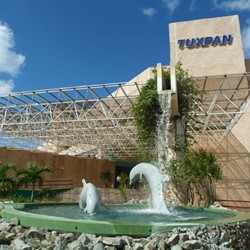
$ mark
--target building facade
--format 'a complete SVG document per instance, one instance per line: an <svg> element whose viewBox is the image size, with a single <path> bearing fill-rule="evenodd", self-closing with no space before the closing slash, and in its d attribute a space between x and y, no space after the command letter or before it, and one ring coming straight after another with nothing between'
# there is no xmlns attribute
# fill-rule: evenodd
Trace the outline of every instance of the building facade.
<svg viewBox="0 0 250 250"><path fill-rule="evenodd" d="M217 185L217 198L224 205L234 207L241 207L250 208L250 141L249 126L250 122L249 91L249 60L245 60L243 51L239 20L238 15L221 17L174 23L169 24L170 42L170 62L173 67L177 62L181 62L184 69L188 70L189 74L197 78L197 84L208 94L203 103L206 114L200 113L200 118L204 125L202 132L205 128L207 132L202 134L202 138L198 139L195 148L205 148L213 151L217 154L219 162L223 170L223 178ZM235 106L238 110L234 111Z"/></svg>
<svg viewBox="0 0 250 250"><path fill-rule="evenodd" d="M182 22L172 23L169 26L170 42L170 64L174 65L179 61L181 61L183 65L193 77L208 76L212 76L228 74L234 74L245 73L246 70L239 21L239 17L235 15L225 17L213 18Z"/></svg>
<svg viewBox="0 0 250 250"><path fill-rule="evenodd" d="M67 177L68 182L81 186L81 178L87 178L95 184L100 184L99 180L92 178L92 165L96 158L107 159L114 161L135 162L141 160L136 153L138 142L132 109L133 104L137 101L141 89L148 79L154 77L154 67L150 67L128 82L87 86L82 86L15 93L5 96L0 96L0 134L4 143L0 145L10 145L9 141L13 141L15 148L18 141L25 142L29 145L34 145L34 140L45 143L37 149L63 155L69 154L87 158L83 162L82 176L78 174L76 179L77 172L69 163L73 158L68 162L61 157L50 157L51 165L58 170L56 178L60 181ZM196 112L199 117L200 124L189 124L188 132L192 134L196 141L194 149L205 148L216 153L223 170L223 179L217 184L217 199L221 201L223 205L235 207L250 207L250 136L249 131L250 117L249 99L250 72L250 61L244 59L239 22L239 16L222 17L174 23L169 24L170 42L170 66L164 66L173 69L178 62L182 62L182 67L188 70L189 74L194 77L200 89L205 91L203 103ZM13 149L9 155L4 148L0 153L1 162L7 161L17 154ZM98 169L107 167L115 173L115 166L111 162L99 161L95 163ZM173 91L172 100L176 102L176 88L172 87L179 83L173 83L169 91ZM178 105L175 105L174 116L178 114ZM175 81L174 69L171 74L171 80ZM157 64L157 70L162 67ZM59 159L55 163L53 159Z"/></svg>

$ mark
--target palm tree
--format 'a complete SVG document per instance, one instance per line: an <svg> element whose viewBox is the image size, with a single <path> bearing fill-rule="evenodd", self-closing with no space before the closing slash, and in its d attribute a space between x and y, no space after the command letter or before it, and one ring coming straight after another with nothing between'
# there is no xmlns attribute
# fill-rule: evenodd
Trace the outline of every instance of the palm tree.
<svg viewBox="0 0 250 250"><path fill-rule="evenodd" d="M31 200L32 202L34 199L34 193L36 184L39 184L37 185L42 186L44 179L42 175L44 172L51 173L52 173L52 169L48 166L40 167L35 163L28 162L25 169L22 169L17 172L17 176L21 176L18 181L19 185L20 186L21 186L25 185L26 187L30 184L32 185Z"/></svg>
<svg viewBox="0 0 250 250"><path fill-rule="evenodd" d="M6 164L0 165L0 192L1 196L5 197L13 193L16 187L16 183L15 179L11 177L8 175L10 170L16 171L16 166L13 164L7 163L9 164Z"/></svg>

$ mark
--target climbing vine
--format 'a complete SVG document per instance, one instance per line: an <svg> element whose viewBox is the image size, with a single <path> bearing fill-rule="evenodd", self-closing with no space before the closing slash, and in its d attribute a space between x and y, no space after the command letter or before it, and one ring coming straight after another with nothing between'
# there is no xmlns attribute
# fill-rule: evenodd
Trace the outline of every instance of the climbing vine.
<svg viewBox="0 0 250 250"><path fill-rule="evenodd" d="M168 168L172 183L175 188L178 197L182 203L187 204L189 203L194 204L196 198L198 205L208 206L212 204L215 198L215 182L221 178L222 174L220 167L217 163L216 155L211 152L201 150L194 152L190 152L189 149L193 142L192 136L188 134L186 128L192 124L198 127L199 121L195 111L202 102L202 97L205 93L200 90L196 84L195 80L190 76L187 71L182 68L182 64L180 62L175 66L177 89L178 107L179 115L172 120L173 123L179 120L183 124L184 138L183 145L175 145L174 149L181 153L178 158L172 159ZM144 159L154 160L155 137L158 118L162 112L158 97L157 88L157 81L156 77L148 80L146 84L142 89L138 100L133 107L133 112L139 140L139 146L140 152ZM170 71L168 68L164 73L166 84L168 87L170 84Z"/></svg>
<svg viewBox="0 0 250 250"><path fill-rule="evenodd" d="M148 80L141 90L140 96L137 101L134 105L132 109L134 116L134 120L136 125L139 142L139 151L144 159L151 159L154 157L155 139L158 118L162 112L161 107L159 101L157 90L157 81L156 77L155 77ZM179 119L182 119L185 124L192 123L198 123L198 119L194 112L193 112L201 102L201 92L196 84L194 79L190 76L189 76L187 71L182 68L182 64L179 62L176 66L176 75L177 89L178 101ZM166 85L170 87L170 68L164 70L164 77ZM186 129L184 135L188 137L186 141L187 146L191 141L191 136L186 134Z"/></svg>
<svg viewBox="0 0 250 250"><path fill-rule="evenodd" d="M142 88L139 97L137 101L134 105L132 109L134 116L134 120L136 125L139 142L139 151L142 157L147 160L154 158L155 138L158 117L162 112L161 107L159 101L157 90L157 81L156 77L155 77L148 80L146 84ZM170 79L170 72L168 69L164 74L167 81L171 80Z"/></svg>
<svg viewBox="0 0 250 250"><path fill-rule="evenodd" d="M179 115L178 119L181 119L184 125L185 135L185 145L181 145L185 148L193 144L193 139L192 135L187 133L186 129L187 125L194 124L195 124L195 127L192 127L195 129L199 123L200 123L197 115L195 111L202 102L202 97L205 93L201 90L200 90L193 77L188 75L188 71L182 68L182 63L178 62L175 69L176 69L177 95L178 93L178 107ZM180 146L179 144L178 147Z"/></svg>
<svg viewBox="0 0 250 250"><path fill-rule="evenodd" d="M141 91L139 98L137 102L133 107L134 118L136 125L139 142L139 150L145 159L148 152L150 154L150 158L154 142L154 137L157 123L156 123L158 115L162 114L158 98L157 89L157 83L155 78L147 81L146 85L144 85Z"/></svg>

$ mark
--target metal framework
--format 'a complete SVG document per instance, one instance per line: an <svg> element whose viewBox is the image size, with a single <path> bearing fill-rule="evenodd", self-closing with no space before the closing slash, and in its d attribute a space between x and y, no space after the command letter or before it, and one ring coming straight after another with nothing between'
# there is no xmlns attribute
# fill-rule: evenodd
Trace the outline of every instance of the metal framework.
<svg viewBox="0 0 250 250"><path fill-rule="evenodd" d="M129 82L125 83L116 83L41 90L14 93L0 97L0 146L20 146L26 148L35 148L39 145L39 149L53 152L96 157L101 158L125 160L129 161L138 160L137 149L138 144L135 127L133 121L132 106L140 94L140 89L146 82ZM250 72L246 74L196 78L198 86L205 91L203 104L194 112L199 116L200 123L187 125L188 132L192 134L198 142L208 138L214 143L221 142L245 112L250 102L249 92Z"/></svg>
<svg viewBox="0 0 250 250"><path fill-rule="evenodd" d="M40 144L40 149L47 151L72 154L77 155L94 156L102 158L132 159L136 157L137 140L136 135L131 108L133 103L138 97L140 88L144 83L114 83L110 84L105 84L55 89L51 89L14 93L0 97L0 132L2 135L2 146L7 142L15 147L19 143L21 147L35 147Z"/></svg>
<svg viewBox="0 0 250 250"><path fill-rule="evenodd" d="M200 89L204 91L204 95L202 96L203 102L195 112L200 122L195 124L189 124L187 128L189 133L193 136L196 142L201 143L203 142L217 144L221 143L239 120L241 116L245 113L250 101L250 73L245 73L245 74L217 76L196 78L196 82Z"/></svg>

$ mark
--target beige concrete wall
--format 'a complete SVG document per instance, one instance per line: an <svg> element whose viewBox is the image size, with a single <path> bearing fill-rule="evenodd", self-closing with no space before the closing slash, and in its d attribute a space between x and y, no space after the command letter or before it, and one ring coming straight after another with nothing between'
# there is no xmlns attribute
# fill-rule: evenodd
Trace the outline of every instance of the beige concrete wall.
<svg viewBox="0 0 250 250"><path fill-rule="evenodd" d="M237 124L236 124L232 130L232 132L236 138L240 141L243 147L249 152L250 152L250 135L249 131L250 117L250 107L248 107L245 114L241 117Z"/></svg>
<svg viewBox="0 0 250 250"><path fill-rule="evenodd" d="M246 208L250 208L250 155L248 150L243 146L241 141L232 134L234 133L230 133L225 139L215 150L218 157L219 164L221 165L223 172L223 176L222 180L217 183L217 199L220 200L223 205L237 208L239 207Z"/></svg>
<svg viewBox="0 0 250 250"><path fill-rule="evenodd" d="M170 42L170 60L172 66L181 61L184 68L188 70L190 75L197 77L212 76L219 75L240 74L250 71L250 60L244 60L244 56L240 31L239 18L237 15L223 17L173 23L169 24ZM249 131L250 117L250 107L248 107L238 122L222 143L217 144L212 142L209 138L202 138L202 142L196 145L197 149L201 147L215 152L223 171L223 179L217 183L217 198L224 206L241 207L250 207L250 135ZM232 44L202 46L190 48L186 47L180 48L178 42L181 39L190 39L194 38L223 36L230 34L233 38ZM236 89L240 79L236 77L222 83L222 79L210 79L206 85L206 89L212 94L207 96L207 102L211 103L214 97L214 93L219 87L225 90L233 87ZM233 96L225 91L223 97L218 97L218 101L226 96L229 99L244 99L248 92L248 82L246 80ZM222 110L228 108L223 106L223 102L219 102Z"/></svg>
<svg viewBox="0 0 250 250"><path fill-rule="evenodd" d="M242 145L241 141L236 138L233 133L229 133L225 139L221 143L217 144L211 142L211 139L204 137L200 143L196 144L192 147L197 150L198 149L203 148L210 151L215 153L217 157L217 161L220 166L222 170L222 179L216 183L216 199L221 202L222 205L234 208L250 208L250 154L248 150Z"/></svg>
<svg viewBox="0 0 250 250"><path fill-rule="evenodd" d="M183 62L183 67L188 70L190 75L195 76L204 76L219 75L239 73L245 73L245 64L240 30L239 19L238 15L230 16L215 18L203 19L191 21L172 23L169 25L170 41L170 59L171 65L175 65L179 61ZM233 37L233 41L232 44L212 46L212 45L203 47L187 48L179 49L178 40L183 39L188 39L206 37L211 37L229 35L230 33Z"/></svg>
<svg viewBox="0 0 250 250"><path fill-rule="evenodd" d="M155 77L155 73L153 72L155 69L155 67L149 67L139 74L132 79L130 81L123 85L123 89L120 89L120 88L111 94L117 98L122 97L124 97L124 94L131 97L135 95L136 97L138 94L138 88L141 89L146 82L151 78L153 78ZM132 83L136 82L140 84L137 87L136 85L130 83Z"/></svg>
<svg viewBox="0 0 250 250"><path fill-rule="evenodd" d="M146 69L142 72L130 80L129 82L146 82L148 79L153 78L156 76L156 73L154 73L154 69L155 70L157 69L154 67L150 67Z"/></svg>

